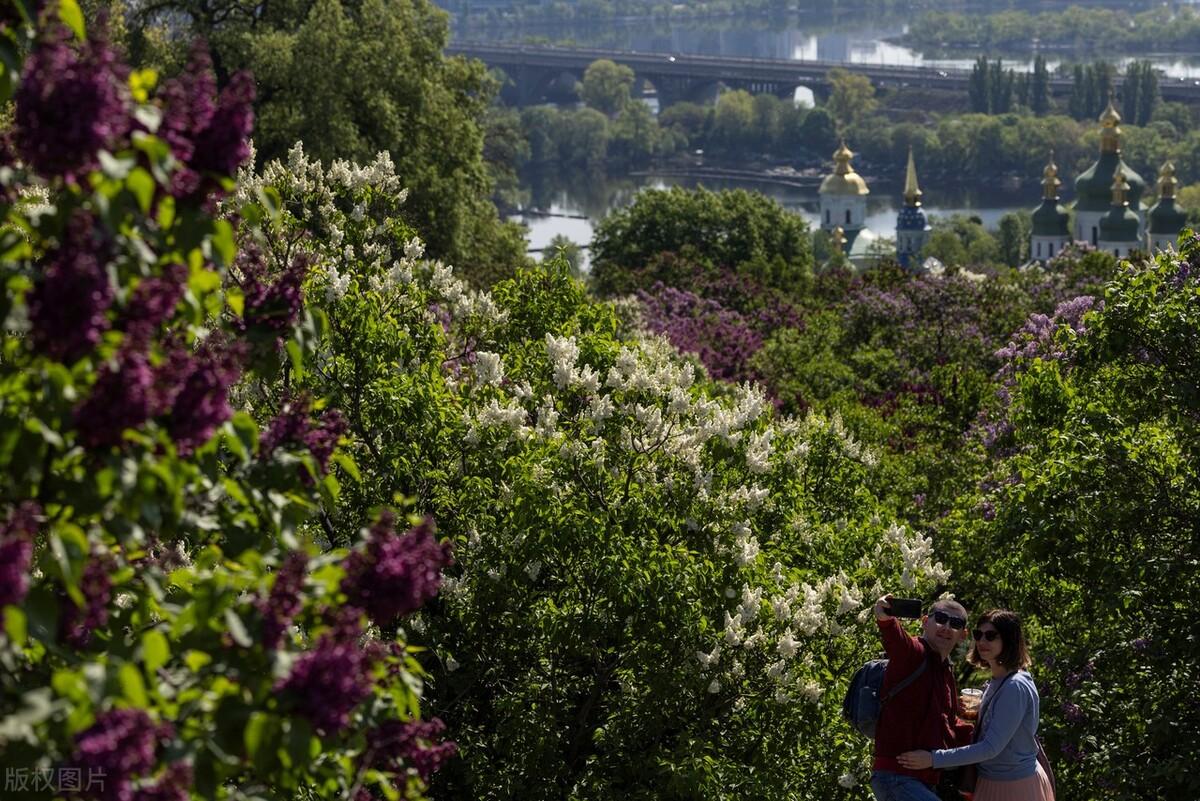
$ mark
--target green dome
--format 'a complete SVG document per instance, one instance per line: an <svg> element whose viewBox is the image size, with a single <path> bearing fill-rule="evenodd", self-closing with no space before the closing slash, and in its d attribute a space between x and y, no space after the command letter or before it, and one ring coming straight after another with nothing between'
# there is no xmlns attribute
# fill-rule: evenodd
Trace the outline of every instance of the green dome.
<svg viewBox="0 0 1200 801"><path fill-rule="evenodd" d="M1069 221L1069 214L1067 210L1053 199L1043 199L1042 203L1032 212L1032 233L1036 236L1070 236Z"/></svg>
<svg viewBox="0 0 1200 801"><path fill-rule="evenodd" d="M1148 231L1153 234L1168 234L1177 235L1183 230L1187 221L1187 213L1175 206L1175 197L1163 197L1149 211L1147 217Z"/></svg>
<svg viewBox="0 0 1200 801"><path fill-rule="evenodd" d="M1116 173L1120 169L1128 184L1128 200L1133 209L1140 208L1140 202L1146 187L1145 180L1121 160L1120 154L1115 152L1105 152L1089 169L1078 177L1075 182L1076 200L1075 211L1104 211L1110 209L1112 202L1112 186Z"/></svg>
<svg viewBox="0 0 1200 801"><path fill-rule="evenodd" d="M1110 212L1100 219L1099 224L1100 234L1099 239L1103 241L1116 242L1139 242L1139 217L1127 206L1113 206L1110 199Z"/></svg>

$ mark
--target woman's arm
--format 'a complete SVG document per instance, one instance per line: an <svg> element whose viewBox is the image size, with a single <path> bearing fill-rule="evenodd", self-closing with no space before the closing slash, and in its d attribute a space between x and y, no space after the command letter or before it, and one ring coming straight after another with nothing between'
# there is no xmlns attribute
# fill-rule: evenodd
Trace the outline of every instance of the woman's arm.
<svg viewBox="0 0 1200 801"><path fill-rule="evenodd" d="M988 761L998 755L1007 746L1030 707L1030 700L1025 687L1010 680L1000 691L987 710L987 725L980 740L974 744L957 748L932 751L932 767L936 769L955 767Z"/></svg>

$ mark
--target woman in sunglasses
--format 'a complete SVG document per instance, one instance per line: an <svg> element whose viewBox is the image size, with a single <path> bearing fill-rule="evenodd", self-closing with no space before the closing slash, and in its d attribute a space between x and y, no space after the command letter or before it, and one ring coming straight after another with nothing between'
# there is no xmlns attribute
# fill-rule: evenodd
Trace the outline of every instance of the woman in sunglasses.
<svg viewBox="0 0 1200 801"><path fill-rule="evenodd" d="M979 710L975 743L958 748L933 751L910 751L898 756L898 762L908 769L949 768L978 763L978 777L973 801L1055 801L1051 781L1039 762L1036 736L1039 720L1039 696L1034 682L1025 669L1030 661L1019 618L1015 613L1005 610L992 610L982 615L972 634L975 642L967 659L976 666L990 669L992 676L985 689Z"/></svg>

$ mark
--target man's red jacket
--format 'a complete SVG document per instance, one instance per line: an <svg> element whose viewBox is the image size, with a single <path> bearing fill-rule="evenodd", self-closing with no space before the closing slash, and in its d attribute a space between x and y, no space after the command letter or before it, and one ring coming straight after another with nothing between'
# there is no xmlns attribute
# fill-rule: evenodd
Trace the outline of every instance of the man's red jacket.
<svg viewBox="0 0 1200 801"><path fill-rule="evenodd" d="M948 661L922 639L908 635L896 618L877 621L888 662L881 690L881 699L893 687L912 674L924 659L927 664L924 673L884 705L876 728L874 769L909 775L931 786L939 781L940 771L931 769L911 770L901 767L896 760L897 756L909 750L935 750L970 745L973 733L973 724L959 719L962 711L955 680Z"/></svg>

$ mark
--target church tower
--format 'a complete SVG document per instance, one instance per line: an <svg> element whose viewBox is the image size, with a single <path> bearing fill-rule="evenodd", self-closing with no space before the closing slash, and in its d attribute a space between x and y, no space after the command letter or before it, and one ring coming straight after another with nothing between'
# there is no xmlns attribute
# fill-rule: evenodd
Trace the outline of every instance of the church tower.
<svg viewBox="0 0 1200 801"><path fill-rule="evenodd" d="M856 173L850 162L854 155L843 141L833 156L835 164L834 172L825 178L819 188L821 223L821 229L830 233L839 226L847 234L847 240L853 238L849 233L863 229L866 223L866 201L869 189L864 179Z"/></svg>
<svg viewBox="0 0 1200 801"><path fill-rule="evenodd" d="M1112 185L1111 204L1108 213L1098 221L1099 240L1097 245L1098 249L1113 253L1118 258L1128 258L1132 251L1140 249L1142 243L1139 235L1140 223L1138 216L1131 208L1128 200L1129 186L1124 174L1117 172Z"/></svg>
<svg viewBox="0 0 1200 801"><path fill-rule="evenodd" d="M1075 228L1075 240L1099 246L1101 238L1100 221L1110 213L1114 179L1118 173L1123 176L1127 187L1126 194L1129 208L1137 217L1140 211L1140 202L1145 190L1145 181L1122 160L1120 144L1121 130L1119 126L1121 120L1110 95L1109 104L1099 119L1101 126L1101 153L1099 159L1086 171L1076 179Z"/></svg>
<svg viewBox="0 0 1200 801"><path fill-rule="evenodd" d="M1052 156L1043 171L1043 202L1032 212L1032 232L1030 248L1030 254L1033 259L1043 263L1059 254L1071 241L1068 212L1059 202L1059 188L1063 182L1058 178L1058 172Z"/></svg>
<svg viewBox="0 0 1200 801"><path fill-rule="evenodd" d="M931 227L921 206L922 193L918 185L914 156L911 145L909 149L904 195L905 205L898 214L896 232L897 259L905 269L916 270L921 268L920 253L929 238Z"/></svg>
<svg viewBox="0 0 1200 801"><path fill-rule="evenodd" d="M1179 236L1186 224L1187 216L1185 211L1176 206L1175 193L1177 182L1174 176L1174 165L1168 161L1161 168L1158 182L1159 200L1147 213L1147 238L1148 253L1175 248Z"/></svg>

